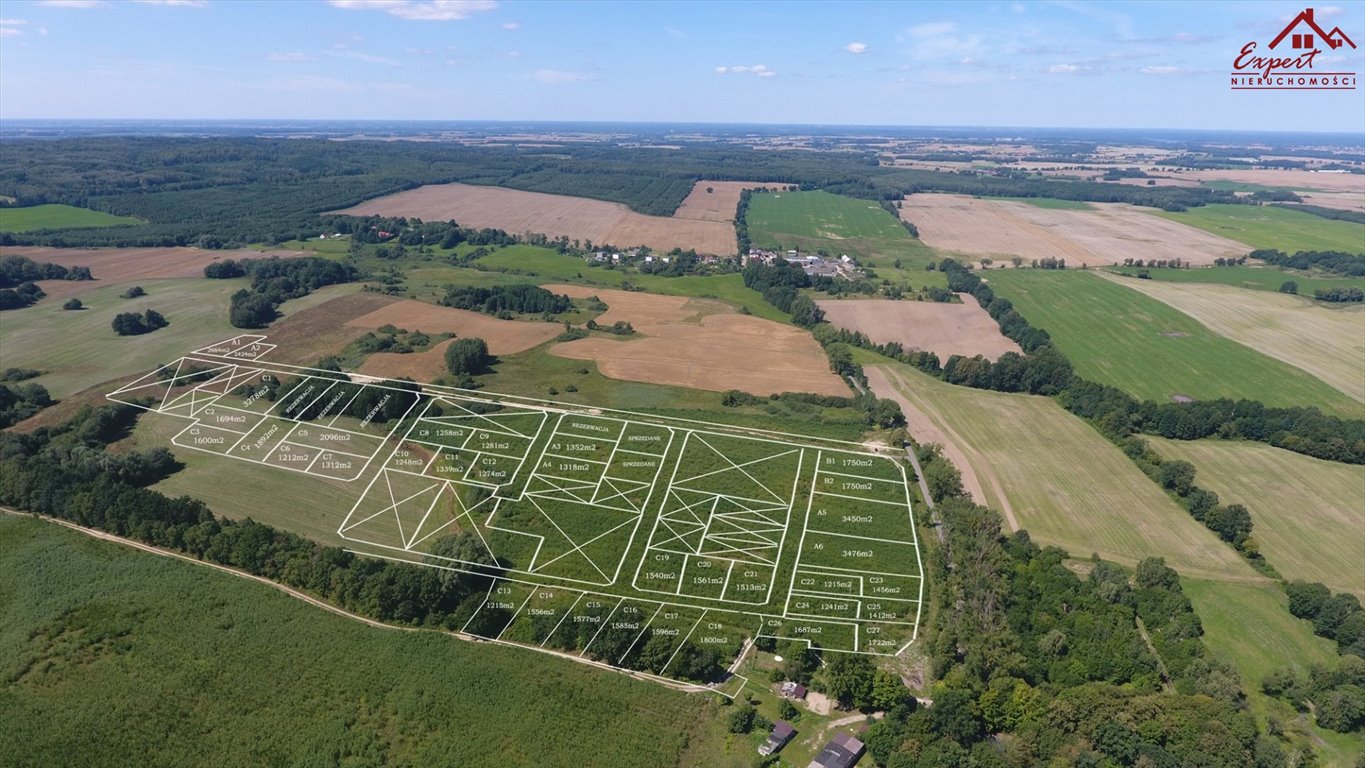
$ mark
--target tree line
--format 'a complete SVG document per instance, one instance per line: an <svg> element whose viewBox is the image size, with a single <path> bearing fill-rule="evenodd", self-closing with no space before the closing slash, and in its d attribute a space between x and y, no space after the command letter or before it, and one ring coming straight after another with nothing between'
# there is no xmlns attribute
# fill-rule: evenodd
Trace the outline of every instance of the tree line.
<svg viewBox="0 0 1365 768"><path fill-rule="evenodd" d="M263 328L278 316L278 306L288 300L308 295L312 290L329 285L356 281L361 277L360 272L353 266L317 257L303 257L290 259L226 259L214 262L204 268L204 277L211 279L251 278L251 287L235 292L231 298L229 319L233 326L239 328Z"/></svg>
<svg viewBox="0 0 1365 768"><path fill-rule="evenodd" d="M1353 253L1337 251L1300 251L1290 255L1276 249L1260 249L1250 252L1249 257L1285 268L1307 271L1316 268L1331 273L1354 277L1365 276L1365 253Z"/></svg>
<svg viewBox="0 0 1365 768"><path fill-rule="evenodd" d="M809 328L824 321L824 313L813 300L798 291L803 288L808 288L813 283L803 269L782 259L778 259L774 264L768 265L755 260L743 269L742 275L745 286L761 293L765 301L782 311L791 315L793 324Z"/></svg>
<svg viewBox="0 0 1365 768"><path fill-rule="evenodd" d="M963 494L959 475L936 449L921 448L925 475L938 477L934 494L945 544L932 548L926 563L933 575L928 651L936 684L931 690L932 706L920 707L912 700L894 708L862 736L876 764L890 768L1067 764L1101 766L1287 766L1295 747L1257 733L1234 670L1208 656L1200 639L1203 631L1175 572L1158 559L1142 560L1134 574L1111 563L1092 558L1081 575L1068 566L1064 550L1034 544L1025 530L1006 535L998 512L975 504ZM1150 649L1138 629L1138 618L1149 629Z"/></svg>
<svg viewBox="0 0 1365 768"><path fill-rule="evenodd" d="M55 263L40 263L26 257L12 254L0 256L0 310L20 309L31 305L47 295L35 281L40 280L93 280L93 275L88 267L78 266L69 268Z"/></svg>
<svg viewBox="0 0 1365 768"><path fill-rule="evenodd" d="M518 314L540 314L548 316L570 311L573 307L572 301L568 296L555 293L530 283L488 287L460 286L451 287L441 302L445 306L484 313L508 320Z"/></svg>

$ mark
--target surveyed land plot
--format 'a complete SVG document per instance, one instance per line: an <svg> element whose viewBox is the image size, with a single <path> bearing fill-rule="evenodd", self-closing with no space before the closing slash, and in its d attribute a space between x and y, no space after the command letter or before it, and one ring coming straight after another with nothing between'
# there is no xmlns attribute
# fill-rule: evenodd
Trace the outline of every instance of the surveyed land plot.
<svg viewBox="0 0 1365 768"><path fill-rule="evenodd" d="M868 452L856 444L576 406L266 363L275 347L263 336L245 335L202 348L111 393L112 398L189 422L173 439L174 444L235 461L252 461L307 476L354 483L355 503L335 513L339 535L361 553L479 576L488 591L461 627L468 634L661 676L687 676L698 655L734 655L746 639L762 635L802 640L830 651L893 655L916 638L923 575L905 471L896 457Z"/></svg>

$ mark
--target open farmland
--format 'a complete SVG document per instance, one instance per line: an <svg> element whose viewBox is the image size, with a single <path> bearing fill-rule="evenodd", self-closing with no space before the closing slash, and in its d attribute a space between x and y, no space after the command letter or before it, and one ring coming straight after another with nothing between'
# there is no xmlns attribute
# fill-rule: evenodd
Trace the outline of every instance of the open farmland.
<svg viewBox="0 0 1365 768"><path fill-rule="evenodd" d="M266 585L197 565L133 550L39 521L0 515L0 583L5 584L5 611L0 612L0 675L7 681L0 712L7 731L0 741L0 765L191 765L210 753L223 765L305 764L321 755L341 754L340 764L388 763L398 765L482 765L533 766L574 764L586 753L605 764L625 768L668 768L685 765L748 766L748 759L726 754L719 713L706 699L519 649L463 642L434 632L382 630L307 604ZM548 736L543 723L559 724Z"/></svg>
<svg viewBox="0 0 1365 768"><path fill-rule="evenodd" d="M935 253L908 233L902 224L875 201L853 198L822 191L758 193L751 198L746 220L751 241L755 247L784 251L793 248L809 254L822 250L836 256L846 254L858 258L861 263L874 267L880 277L908 281L915 287L947 284L940 272L925 272L924 267L939 260Z"/></svg>
<svg viewBox="0 0 1365 768"><path fill-rule="evenodd" d="M963 304L868 299L824 300L817 302L831 324L849 330L863 333L876 343L898 342L908 350L923 350L935 352L942 362L954 354L968 356L981 355L993 361L1007 351L1020 352L1018 344L1001 334L998 325L971 295L960 294Z"/></svg>
<svg viewBox="0 0 1365 768"><path fill-rule="evenodd" d="M370 330L388 325L414 332L435 333L454 333L459 338L476 337L486 340L491 355L502 355L522 352L554 338L562 332L562 327L557 323L504 320L480 313L408 300L401 300L384 305L367 314L345 321L349 327ZM419 381L431 380L446 373L444 358L445 349L450 342L446 340L426 352L408 353L376 353L368 357L359 370L368 375L412 378Z"/></svg>
<svg viewBox="0 0 1365 768"><path fill-rule="evenodd" d="M1047 330L1060 350L1071 360L1077 373L1090 380L1120 388L1140 398L1166 402L1181 398L1210 399L1222 397L1258 400L1272 406L1317 406L1342 416L1356 416L1360 404L1310 374L1222 336L1165 303L1087 271L1010 269L990 271L988 283L1033 325Z"/></svg>
<svg viewBox="0 0 1365 768"><path fill-rule="evenodd" d="M1358 253L1365 252L1365 225L1344 221L1325 219L1312 214L1278 207L1216 204L1203 206L1180 212L1153 211L1152 215L1238 241L1253 249L1269 248L1291 253L1299 251L1330 250ZM1249 249L1243 248L1242 256Z"/></svg>
<svg viewBox="0 0 1365 768"><path fill-rule="evenodd" d="M1365 570L1360 566L1365 547L1358 535L1365 527L1365 467L1315 459L1261 443L1213 440L1181 441L1151 438L1151 444L1163 458L1187 460L1197 468L1197 485L1218 493L1223 503L1241 503L1251 511L1255 538L1269 562L1288 578L1321 581L1336 591L1349 591L1365 598Z"/></svg>
<svg viewBox="0 0 1365 768"><path fill-rule="evenodd" d="M900 402L910 422L910 434L922 442L948 441L965 475L969 469L978 481L971 490L977 501L1003 511L1012 529L1027 528L1035 541L1061 546L1078 559L1097 553L1103 558L1132 565L1147 556L1160 556L1182 573L1217 579L1255 581L1261 578L1229 547L1180 508L1112 443L1050 398L975 390L941 382L902 364L867 365L866 370L874 393ZM916 425L927 423L933 429L927 434Z"/></svg>
<svg viewBox="0 0 1365 768"><path fill-rule="evenodd" d="M61 204L44 204L34 206L13 208L0 206L0 232L26 232L49 229L104 227L139 224L139 220L94 210Z"/></svg>
<svg viewBox="0 0 1365 768"><path fill-rule="evenodd" d="M736 181L703 181L696 182L691 191L674 213L672 218L727 222L733 224L742 190L763 186L763 183Z"/></svg>
<svg viewBox="0 0 1365 768"><path fill-rule="evenodd" d="M78 249L39 247L13 247L0 250L0 255L15 255L27 257L37 262L49 262L68 267L81 266L89 267L95 279L91 281L46 280L38 283L49 296L48 302L83 295L109 283L162 278L185 278L202 277L205 266L221 259L260 258L274 256L286 257L304 255L295 251L229 251L179 247Z"/></svg>
<svg viewBox="0 0 1365 768"><path fill-rule="evenodd" d="M1342 277L1320 272L1307 273L1295 270L1282 270L1274 266L1252 263L1238 266L1217 266L1194 269L1159 268L1147 270L1149 281L1183 283L1208 283L1225 285L1252 290L1278 292L1285 281L1295 281L1300 296L1311 296L1316 289L1349 288L1353 287L1365 289L1365 277ZM1105 271L1135 278L1139 270L1133 267L1117 267Z"/></svg>
<svg viewBox="0 0 1365 768"><path fill-rule="evenodd" d="M546 289L578 298L596 295L610 307L596 322L606 326L619 320L630 322L637 333L627 339L600 335L555 345L553 354L573 359L595 361L603 374L612 378L720 391L736 389L755 394L802 392L846 396L851 392L838 376L831 373L824 353L810 335L800 329L732 311L728 305L719 302L570 285L546 285Z"/></svg>
<svg viewBox="0 0 1365 768"><path fill-rule="evenodd" d="M414 217L426 220L454 220L465 226L483 228L498 228L514 234L535 233L621 247L644 245L656 250L693 249L701 253L732 254L736 248L732 205L729 219L711 218L719 212L706 210L710 206L695 204L693 209L705 214L707 218L692 218L649 216L634 212L624 205L586 198L455 183L440 185L430 185L374 199L337 212L357 216L373 215Z"/></svg>
<svg viewBox="0 0 1365 768"><path fill-rule="evenodd" d="M942 194L917 194L906 197L899 215L917 226L924 243L935 248L972 257L989 257L999 261L1015 256L1025 259L1062 258L1071 266L1122 263L1125 258L1180 260L1199 265L1212 264L1216 258L1244 256L1248 249L1241 243L1172 222L1156 223L1139 207L1122 204L1092 204L1089 210L1077 210L1069 206L1040 206L1015 201Z"/></svg>
<svg viewBox="0 0 1365 768"><path fill-rule="evenodd" d="M1190 316L1214 332L1310 373L1361 403L1365 400L1365 305L1327 306L1303 297L1263 291L1248 291L1233 286L1153 281L1115 277L1115 281L1165 303ZM1365 406L1356 415L1365 417Z"/></svg>

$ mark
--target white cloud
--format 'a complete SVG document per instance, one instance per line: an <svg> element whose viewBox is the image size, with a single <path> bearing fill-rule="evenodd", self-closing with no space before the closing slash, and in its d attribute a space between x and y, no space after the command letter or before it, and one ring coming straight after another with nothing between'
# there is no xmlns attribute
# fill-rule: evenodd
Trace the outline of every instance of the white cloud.
<svg viewBox="0 0 1365 768"><path fill-rule="evenodd" d="M665 26L663 29L666 34L673 39L678 40L683 40L688 38L688 35L682 30L669 26Z"/></svg>
<svg viewBox="0 0 1365 768"><path fill-rule="evenodd" d="M931 22L910 27L905 31L912 37L921 39L939 36L953 33L956 29L955 23L951 22Z"/></svg>
<svg viewBox="0 0 1365 768"><path fill-rule="evenodd" d="M1322 17L1331 17L1340 15L1345 12L1343 8L1338 6L1325 6L1316 9L1315 14Z"/></svg>
<svg viewBox="0 0 1365 768"><path fill-rule="evenodd" d="M147 5L155 5L177 7L192 7L197 8L206 7L208 4L207 0L134 0L134 2Z"/></svg>
<svg viewBox="0 0 1365 768"><path fill-rule="evenodd" d="M312 57L302 52L272 52L265 57L267 61L292 62L311 60Z"/></svg>
<svg viewBox="0 0 1365 768"><path fill-rule="evenodd" d="M513 50L506 53L507 58L514 59L520 59L524 55L519 51Z"/></svg>
<svg viewBox="0 0 1365 768"><path fill-rule="evenodd" d="M1010 7L1012 12L1015 14L1024 14L1026 11L1026 7L1021 3L1015 2L1017 3L1012 3Z"/></svg>
<svg viewBox="0 0 1365 768"><path fill-rule="evenodd" d="M592 79L585 75L580 73L544 69L538 69L529 78L542 83L554 85L586 81Z"/></svg>
<svg viewBox="0 0 1365 768"><path fill-rule="evenodd" d="M1050 66L1046 71L1051 74L1073 74L1078 72L1082 69L1080 66L1073 64L1058 64Z"/></svg>
<svg viewBox="0 0 1365 768"><path fill-rule="evenodd" d="M104 4L103 0L41 0L40 5L52 7L79 9L84 9L97 7Z"/></svg>
<svg viewBox="0 0 1365 768"><path fill-rule="evenodd" d="M9 26L0 27L0 37L10 37L19 36L22 34L22 30Z"/></svg>
<svg viewBox="0 0 1365 768"><path fill-rule="evenodd" d="M514 31L520 29L521 25L519 22L513 21L507 21L509 22L504 22L501 26L503 30Z"/></svg>
<svg viewBox="0 0 1365 768"><path fill-rule="evenodd" d="M14 37L22 35L23 31L19 27L28 24L26 20L14 18L4 18L0 20L0 37Z"/></svg>
<svg viewBox="0 0 1365 768"><path fill-rule="evenodd" d="M17 26L27 25L27 20L14 18L0 18L0 27Z"/></svg>
<svg viewBox="0 0 1365 768"><path fill-rule="evenodd" d="M1143 74L1157 76L1167 76L1179 74L1185 72L1179 67L1175 66L1153 65L1143 67L1139 70Z"/></svg>
<svg viewBox="0 0 1365 768"><path fill-rule="evenodd" d="M499 6L495 0L328 0L329 4L335 7L350 10L373 10L382 11L397 17L410 20L447 21L464 19L474 13L493 10Z"/></svg>
<svg viewBox="0 0 1365 768"><path fill-rule="evenodd" d="M759 77L766 78L776 77L777 73L763 64L759 64L751 66L718 66L713 69L716 75L734 74L752 74Z"/></svg>
<svg viewBox="0 0 1365 768"><path fill-rule="evenodd" d="M852 54L863 54L868 50L868 46L864 43L860 42L852 42L845 46L846 51Z"/></svg>
<svg viewBox="0 0 1365 768"><path fill-rule="evenodd" d="M389 66L401 66L400 62L390 58L351 50L342 50L332 55L364 62Z"/></svg>

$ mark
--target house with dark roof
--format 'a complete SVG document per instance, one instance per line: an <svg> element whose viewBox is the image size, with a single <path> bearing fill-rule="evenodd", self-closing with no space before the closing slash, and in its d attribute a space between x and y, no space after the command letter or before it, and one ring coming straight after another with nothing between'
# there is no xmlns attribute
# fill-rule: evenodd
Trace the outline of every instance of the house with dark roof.
<svg viewBox="0 0 1365 768"><path fill-rule="evenodd" d="M759 754L765 756L771 755L782 749L794 736L796 731L789 723L779 720L774 723L771 731L765 743L758 748Z"/></svg>
<svg viewBox="0 0 1365 768"><path fill-rule="evenodd" d="M808 768L852 768L859 760L864 753L865 747L862 742L848 734L838 733L825 746Z"/></svg>
<svg viewBox="0 0 1365 768"><path fill-rule="evenodd" d="M1334 50L1348 43L1352 49L1358 47L1339 27L1335 27L1329 32L1324 32L1314 19L1314 8L1307 8L1292 20L1269 44L1269 48L1274 49L1289 35L1292 48L1298 50L1314 50L1319 39L1330 48Z"/></svg>

